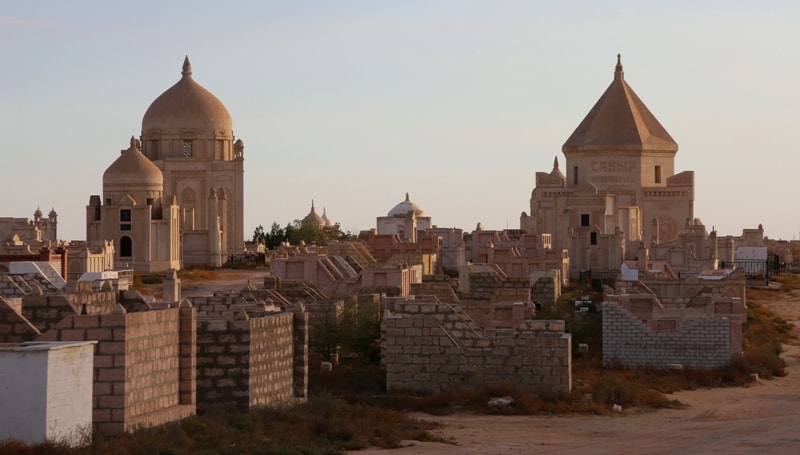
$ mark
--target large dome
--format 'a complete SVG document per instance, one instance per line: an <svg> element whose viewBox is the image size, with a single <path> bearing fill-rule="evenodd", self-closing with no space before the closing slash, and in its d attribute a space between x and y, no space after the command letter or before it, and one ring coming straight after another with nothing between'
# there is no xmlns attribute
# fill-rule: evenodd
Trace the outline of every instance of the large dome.
<svg viewBox="0 0 800 455"><path fill-rule="evenodd" d="M104 190L147 191L162 191L164 182L161 170L140 151L137 141L132 136L129 150L123 150L121 154L106 170L103 175L103 182Z"/></svg>
<svg viewBox="0 0 800 455"><path fill-rule="evenodd" d="M174 134L181 134L186 131L190 131L200 138L216 138L218 131L232 137L232 122L230 114L221 101L195 81L192 77L191 65L187 56L183 64L182 77L178 82L154 100L144 115L142 122L142 136L147 136L156 131L163 136Z"/></svg>
<svg viewBox="0 0 800 455"><path fill-rule="evenodd" d="M410 194L406 193L405 200L399 203L393 208L388 212L388 216L405 216L409 212L413 211L416 217L424 217L425 214L421 207L414 203L410 201L409 195Z"/></svg>

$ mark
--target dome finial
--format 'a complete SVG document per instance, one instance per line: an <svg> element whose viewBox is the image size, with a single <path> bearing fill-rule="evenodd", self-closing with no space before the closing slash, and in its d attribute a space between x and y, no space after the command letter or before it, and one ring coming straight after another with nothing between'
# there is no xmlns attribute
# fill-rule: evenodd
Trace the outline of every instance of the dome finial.
<svg viewBox="0 0 800 455"><path fill-rule="evenodd" d="M136 140L134 136L132 135L130 139L130 149L132 149L136 148Z"/></svg>
<svg viewBox="0 0 800 455"><path fill-rule="evenodd" d="M405 194L405 202L409 202L410 200L409 194L407 191Z"/></svg>
<svg viewBox="0 0 800 455"><path fill-rule="evenodd" d="M624 79L624 76L623 67L621 63L621 54L617 53L617 63L615 69L614 78L615 80L620 79Z"/></svg>
<svg viewBox="0 0 800 455"><path fill-rule="evenodd" d="M312 198L311 208L311 212L314 212L315 210L315 208L314 199Z"/></svg>
<svg viewBox="0 0 800 455"><path fill-rule="evenodd" d="M559 169L559 165L557 156L554 157L554 161L553 168L555 169Z"/></svg>
<svg viewBox="0 0 800 455"><path fill-rule="evenodd" d="M185 58L182 68L182 75L187 76L188 76L192 75L192 71L191 64L188 58L188 55L186 55Z"/></svg>

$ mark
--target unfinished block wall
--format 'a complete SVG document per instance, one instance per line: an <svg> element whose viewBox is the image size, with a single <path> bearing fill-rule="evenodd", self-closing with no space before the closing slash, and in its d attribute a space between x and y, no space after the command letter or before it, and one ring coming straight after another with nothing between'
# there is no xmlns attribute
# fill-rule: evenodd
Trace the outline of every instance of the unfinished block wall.
<svg viewBox="0 0 800 455"><path fill-rule="evenodd" d="M479 388L489 385L506 383L520 387L532 393L569 393L571 389L571 335L564 332L564 321L526 321L514 330L497 330L484 332L477 327L469 316L456 305L408 301L395 303L391 316L383 319L381 329L382 334L381 347L386 370L387 390L405 389L413 391L438 393L450 388L465 387Z"/></svg>
<svg viewBox="0 0 800 455"><path fill-rule="evenodd" d="M30 323L25 317L21 315L21 299L4 299L0 296L0 343L19 343L36 339L40 334L39 330Z"/></svg>
<svg viewBox="0 0 800 455"><path fill-rule="evenodd" d="M307 320L306 313L278 313L250 319L244 311L228 312L228 319L202 319L198 321L197 340L197 379L198 409L202 411L216 406L244 410L283 403L294 397L305 397L307 389L307 337L306 332ZM298 346L297 337L306 342L304 346ZM298 369L305 374L298 378Z"/></svg>
<svg viewBox="0 0 800 455"><path fill-rule="evenodd" d="M680 364L687 367L702 369L711 369L727 366L731 359L731 322L728 318L705 316L699 316L685 321L678 327L664 327L666 330L654 330L617 303L605 301L603 305L602 320L603 346L603 364L608 365L620 364L627 367L639 367L646 366L665 367L669 364Z"/></svg>
<svg viewBox="0 0 800 455"><path fill-rule="evenodd" d="M195 413L193 364L195 353L193 339L194 309L190 307L127 313L119 305L113 314L93 315L74 315L66 318L40 337L38 341L71 341L98 340L94 358L93 425L100 433L114 433L158 425L188 417Z"/></svg>

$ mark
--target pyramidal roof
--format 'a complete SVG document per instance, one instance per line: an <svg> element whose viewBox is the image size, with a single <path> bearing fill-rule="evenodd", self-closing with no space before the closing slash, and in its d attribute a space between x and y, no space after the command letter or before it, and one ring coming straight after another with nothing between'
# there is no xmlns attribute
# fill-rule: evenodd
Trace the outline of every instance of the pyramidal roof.
<svg viewBox="0 0 800 455"><path fill-rule="evenodd" d="M617 149L621 150L648 150L677 152L678 145L632 89L625 81L619 53L613 81L580 124L564 144L562 148L563 152Z"/></svg>

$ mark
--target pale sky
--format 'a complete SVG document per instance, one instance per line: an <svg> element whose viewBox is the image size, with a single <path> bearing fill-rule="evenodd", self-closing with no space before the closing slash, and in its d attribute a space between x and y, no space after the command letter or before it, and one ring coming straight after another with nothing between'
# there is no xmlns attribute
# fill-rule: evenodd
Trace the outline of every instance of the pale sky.
<svg viewBox="0 0 800 455"><path fill-rule="evenodd" d="M466 1L136 1L0 1L0 123L5 140L0 175L0 217L31 217L36 208L59 213L59 238L85 239L85 207L92 194L102 194L102 174L134 136L140 137L142 115L155 98L178 81L184 55L189 54L195 80L216 95L232 114L235 136L245 142L245 238L259 225L286 224L307 214L312 200L346 231L368 230L408 193L437 226L472 230L479 221L488 229L518 228L520 212L527 212L536 171L551 171L554 156L565 162L560 148L613 79L616 54L621 52L626 80L678 143L675 171L695 170L695 216L722 235L734 235L762 223L768 238L800 238L800 218L794 199L800 179L797 139L800 91L800 1Z"/></svg>

